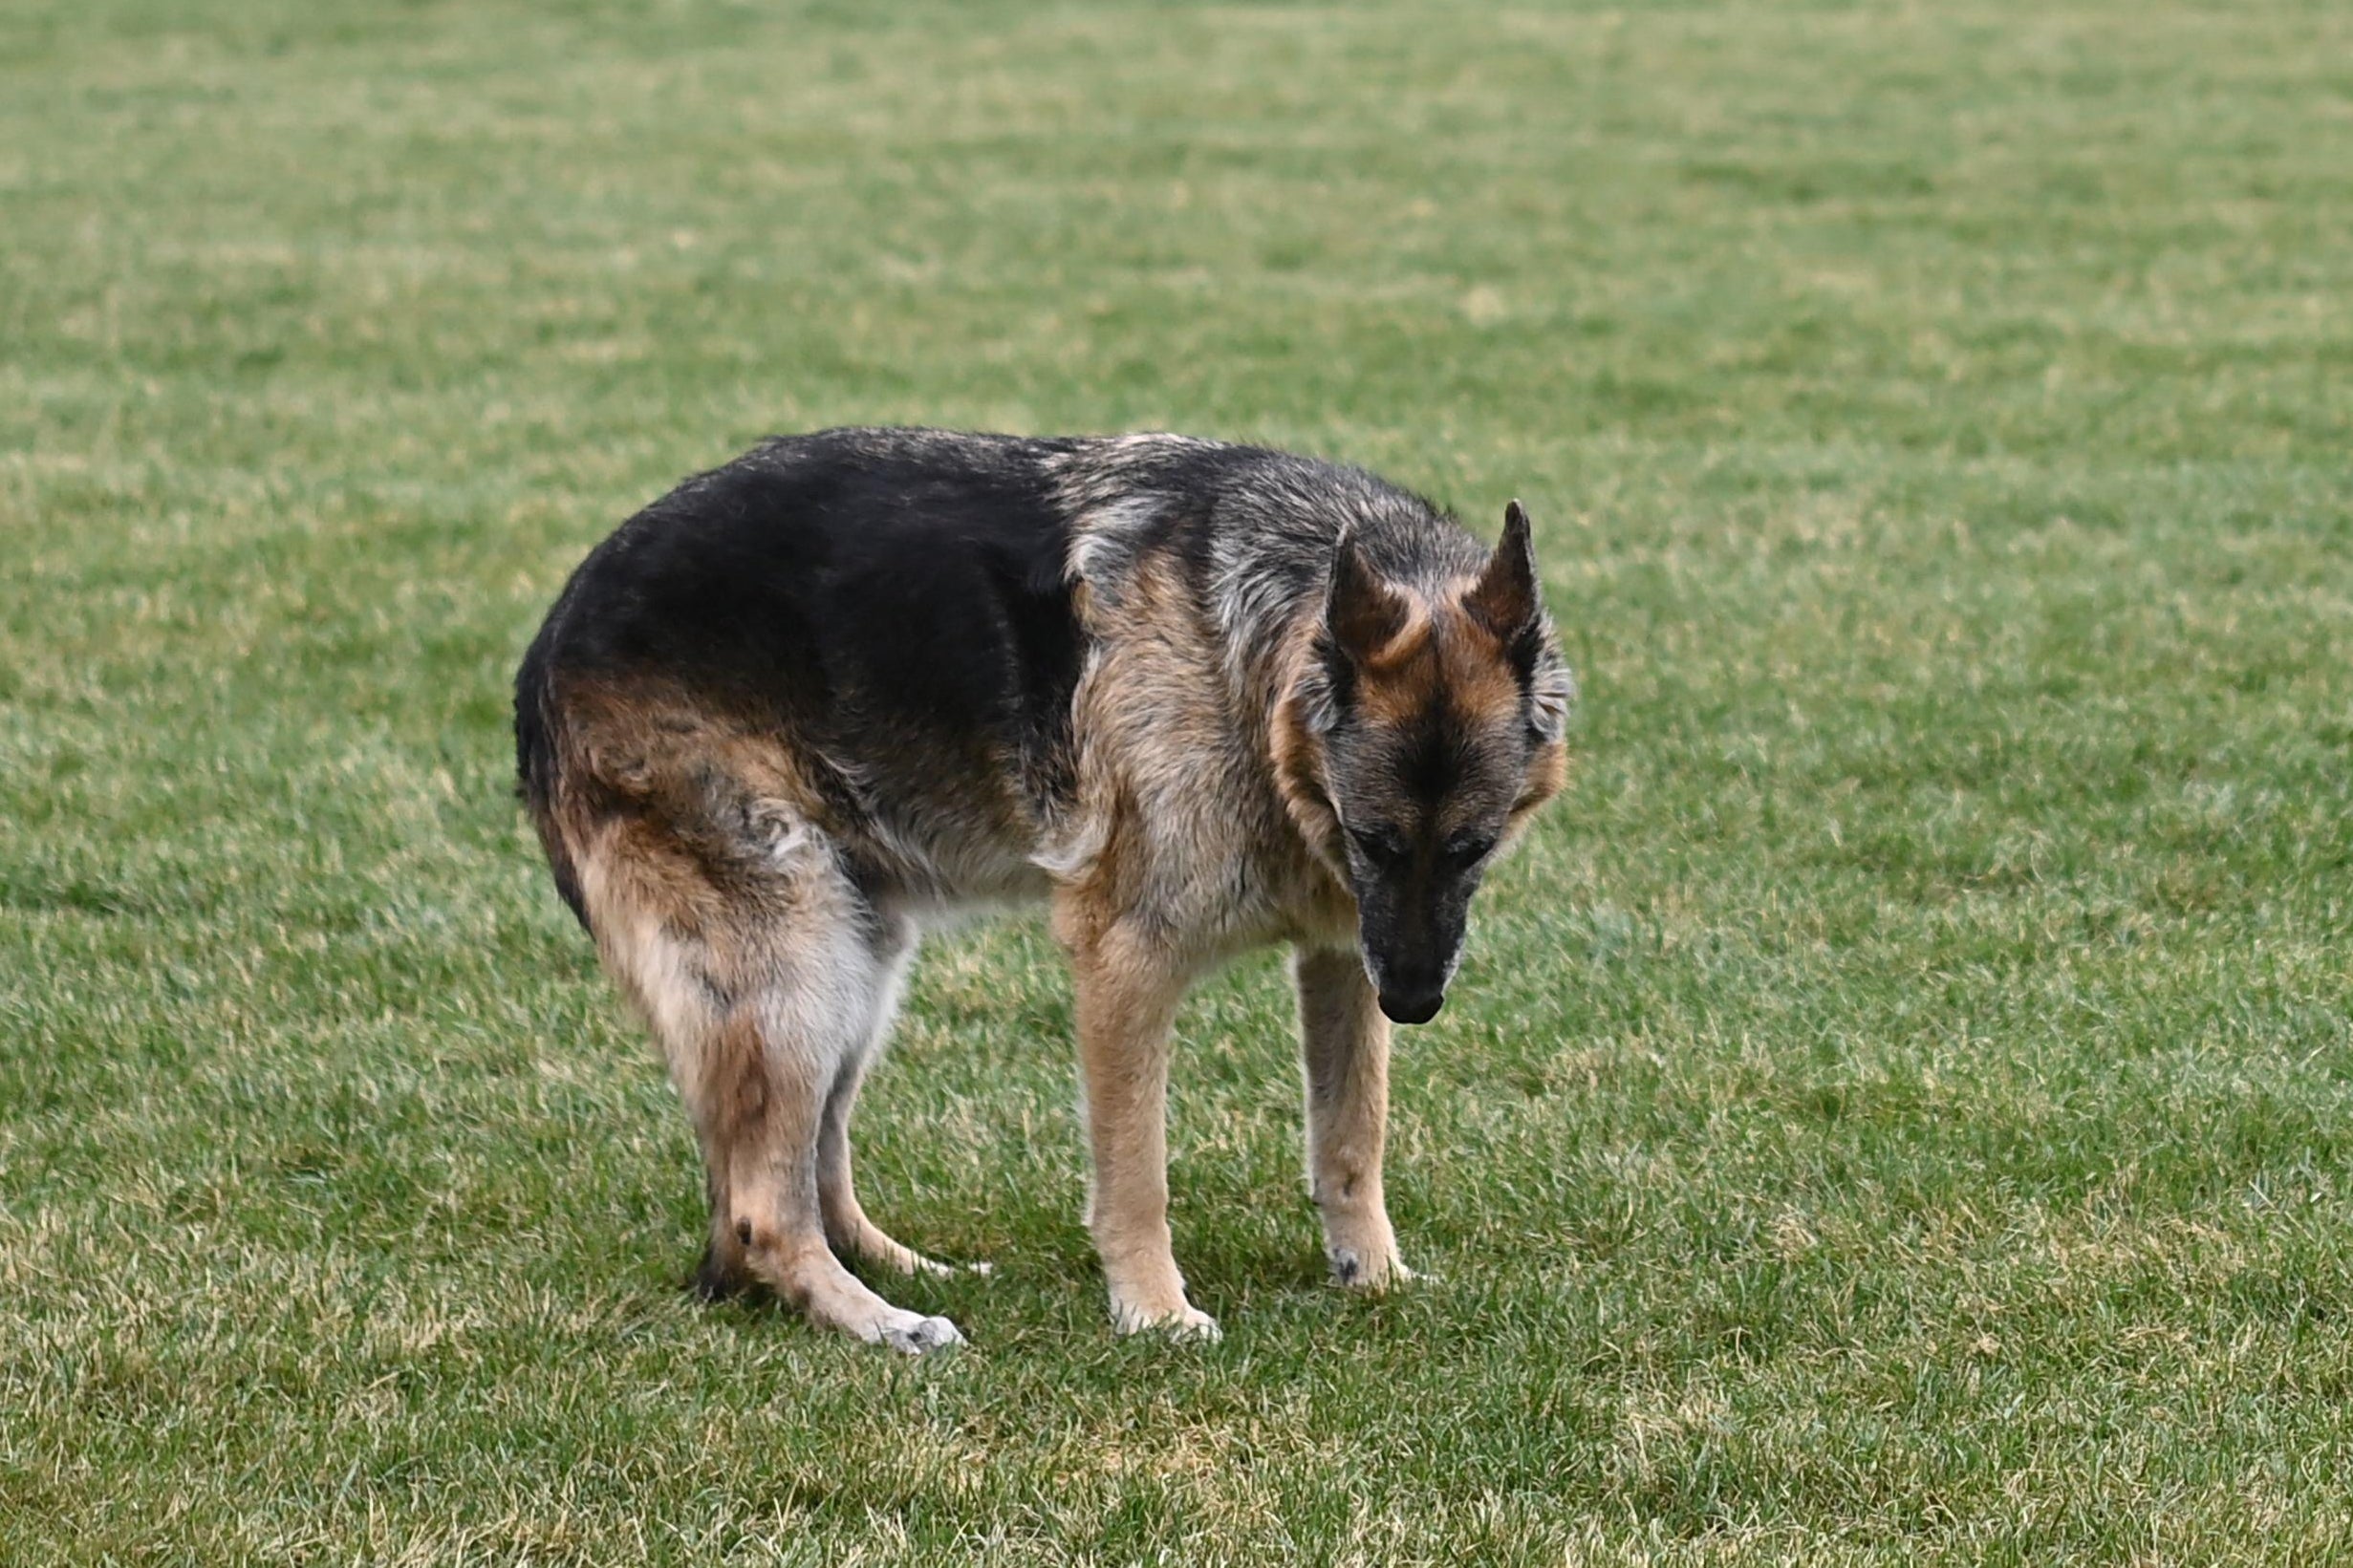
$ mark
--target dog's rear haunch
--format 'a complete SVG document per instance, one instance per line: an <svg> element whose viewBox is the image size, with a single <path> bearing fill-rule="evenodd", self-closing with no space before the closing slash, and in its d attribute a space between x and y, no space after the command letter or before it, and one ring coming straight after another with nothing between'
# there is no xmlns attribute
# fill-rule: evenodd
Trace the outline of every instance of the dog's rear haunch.
<svg viewBox="0 0 2353 1568"><path fill-rule="evenodd" d="M699 1284L715 1296L761 1282L823 1324L914 1352L958 1342L952 1323L893 1307L843 1266L852 1257L898 1272L940 1268L876 1228L853 1188L849 1120L923 929L962 908L1043 898L1071 963L1093 1175L1088 1208L1117 1327L1214 1336L1215 1323L1188 1302L1166 1224L1164 1106L1173 1017L1190 981L1242 948L1291 943L1305 1055L1309 1180L1337 1279L1375 1289L1404 1276L1382 1195L1390 1024L1434 1017L1459 958L1468 902L1492 858L1564 778L1563 725L1573 689L1542 607L1527 522L1515 504L1493 551L1427 504L1361 471L1251 448L1167 436L1034 440L916 430L841 430L769 440L724 467L689 481L618 528L577 569L527 655L516 686L520 785L563 894L659 1040L702 1147L712 1214Z"/></svg>

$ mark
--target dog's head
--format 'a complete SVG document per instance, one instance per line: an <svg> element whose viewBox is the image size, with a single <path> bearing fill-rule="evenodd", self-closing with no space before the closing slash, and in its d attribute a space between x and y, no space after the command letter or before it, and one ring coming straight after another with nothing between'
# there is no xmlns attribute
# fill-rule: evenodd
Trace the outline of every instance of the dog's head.
<svg viewBox="0 0 2353 1568"><path fill-rule="evenodd" d="M1310 838L1354 893L1362 955L1387 1017L1414 1025L1437 1014L1459 958L1470 900L1497 852L1565 777L1563 727L1574 689L1543 608L1527 517L1516 501L1508 509L1502 538L1480 570L1443 582L1393 582L1346 535L1337 545L1323 618L1287 710L1282 755L1286 791Z"/></svg>

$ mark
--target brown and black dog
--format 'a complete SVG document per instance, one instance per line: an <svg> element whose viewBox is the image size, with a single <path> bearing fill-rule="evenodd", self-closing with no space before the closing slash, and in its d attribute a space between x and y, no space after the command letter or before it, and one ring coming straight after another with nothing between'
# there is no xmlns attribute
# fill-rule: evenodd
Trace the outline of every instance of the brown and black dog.
<svg viewBox="0 0 2353 1568"><path fill-rule="evenodd" d="M1542 605L1527 520L1515 502L1493 552L1427 503L1360 471L1264 450L1163 435L1034 440L922 430L850 429L776 439L668 494L617 529L577 569L526 656L516 684L520 785L563 895L660 1041L704 1154L712 1225L699 1283L715 1295L761 1281L820 1323L913 1352L959 1342L954 1324L893 1307L843 1266L845 1257L903 1271L939 1268L876 1228L853 1193L848 1123L923 928L961 910L1044 898L1071 962L1093 1176L1088 1207L1117 1327L1215 1336L1216 1323L1190 1304L1169 1243L1164 1111L1172 1020L1191 980L1246 947L1292 944L1305 1055L1309 1182L1336 1278L1373 1289L1404 1276L1382 1194L1390 1024L1433 1018L1457 968L1470 898L1498 849L1564 780L1563 725L1574 690Z"/></svg>

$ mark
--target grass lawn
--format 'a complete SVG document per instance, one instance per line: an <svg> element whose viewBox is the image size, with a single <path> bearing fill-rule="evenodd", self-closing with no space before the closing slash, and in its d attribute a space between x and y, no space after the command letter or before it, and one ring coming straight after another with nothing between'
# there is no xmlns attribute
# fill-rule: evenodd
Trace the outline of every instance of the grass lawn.
<svg viewBox="0 0 2353 1568"><path fill-rule="evenodd" d="M0 1561L917 1562L1758 1563L2344 1562L2353 1536L2353 9L2324 3L1762 4L1473 11L1447 6L319 4L16 0L0 18ZM701 1182L684 1116L550 888L509 795L508 675L569 568L637 504L767 430L895 420L1037 431L1171 427L1358 460L1448 501L1487 533L1514 494L1537 515L1551 600L1584 686L1572 787L1486 895L1449 1011L1400 1041L1390 1190L1416 1288L1371 1302L1328 1288L1301 1179L1288 993L1271 957L1206 985L1180 1025L1174 1140L1177 1254L1224 1343L1113 1342L1085 1233L1066 979L1035 921L934 943L860 1121L866 1201L889 1230L996 1277L894 1288L973 1341L920 1364L817 1335L774 1307L694 1305Z"/></svg>

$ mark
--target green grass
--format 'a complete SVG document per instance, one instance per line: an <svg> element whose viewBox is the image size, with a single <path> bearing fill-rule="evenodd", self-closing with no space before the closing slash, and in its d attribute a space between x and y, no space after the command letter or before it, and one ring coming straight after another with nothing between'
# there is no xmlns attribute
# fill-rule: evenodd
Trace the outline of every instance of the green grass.
<svg viewBox="0 0 2353 1568"><path fill-rule="evenodd" d="M1769 1563L2345 1561L2353 1539L2353 11L2327 4L1743 5L1491 11L1430 6L295 5L18 1L0 21L0 1560L60 1561L866 1561ZM1210 984L1183 1020L1175 1128L1177 1250L1222 1346L1113 1342L1082 1229L1066 981L1034 923L937 943L861 1119L869 1206L917 1246L997 1262L996 1278L896 1290L965 1326L968 1351L915 1364L815 1334L778 1310L690 1303L701 1191L684 1117L551 891L507 793L507 676L569 567L636 505L765 431L853 420L1058 430L1174 427L1359 460L1451 501L1482 527L1525 496L1585 699L1573 786L1486 898L1453 1006L1401 1046L1391 1192L1418 1288L1371 1303L1328 1289L1300 1177L1287 999L1268 960Z"/></svg>

